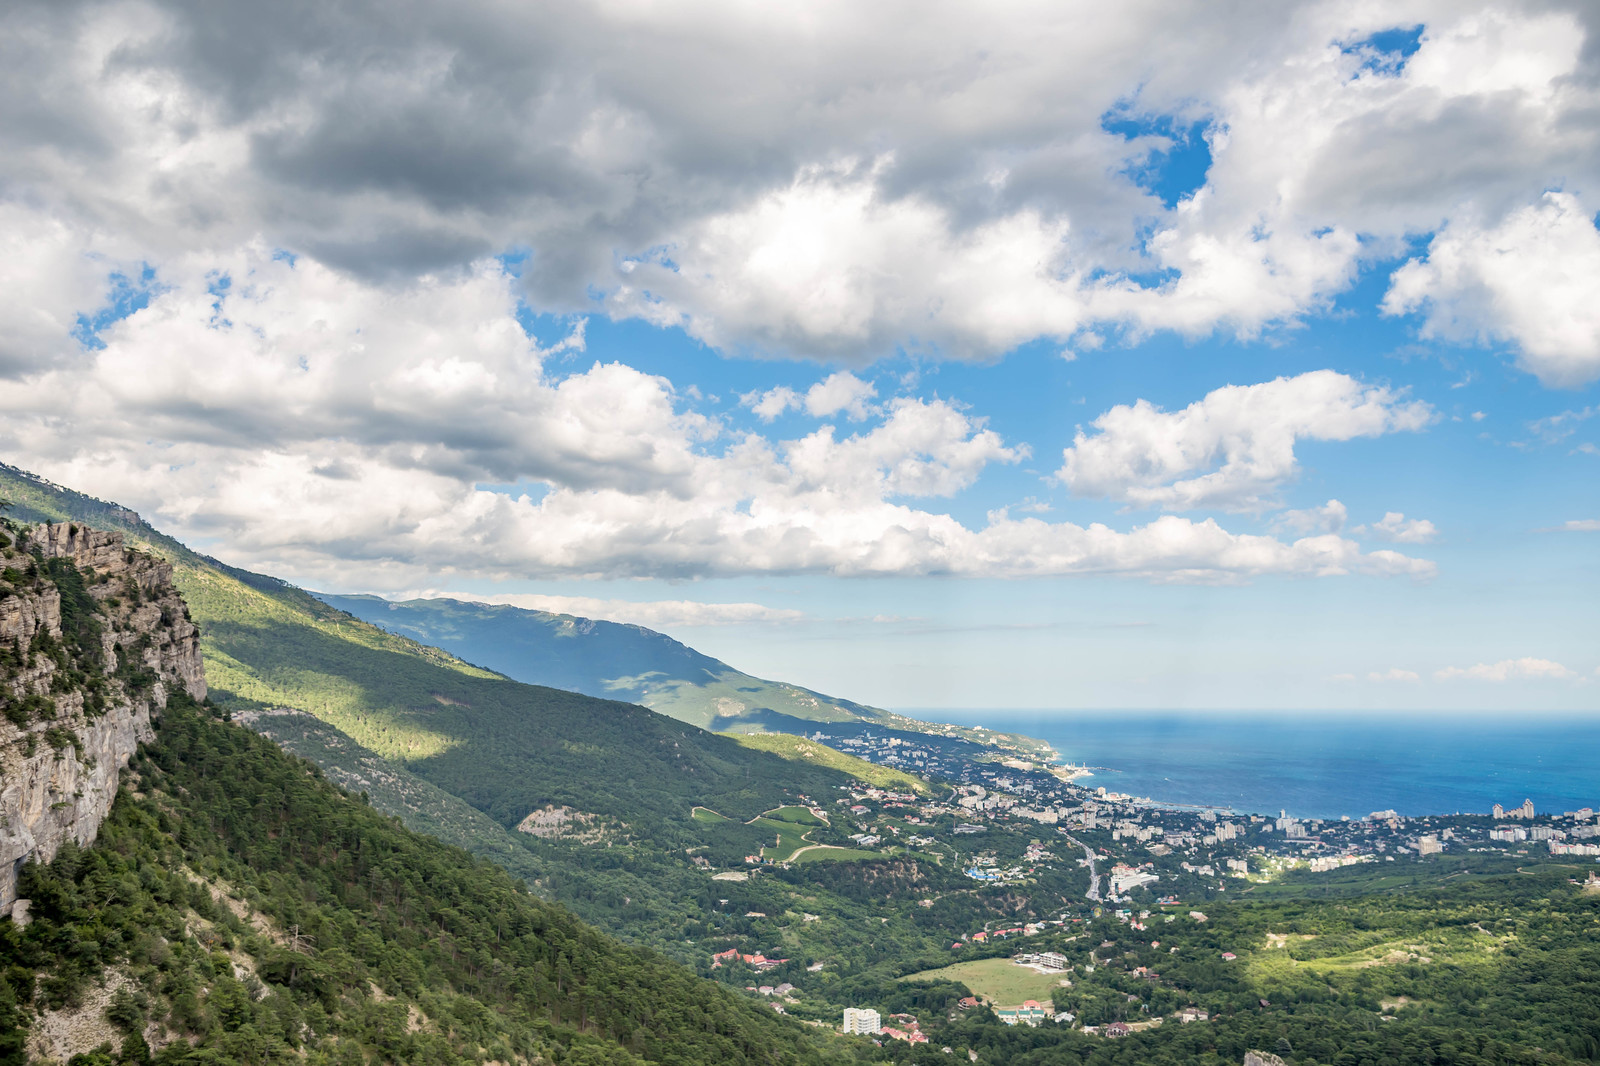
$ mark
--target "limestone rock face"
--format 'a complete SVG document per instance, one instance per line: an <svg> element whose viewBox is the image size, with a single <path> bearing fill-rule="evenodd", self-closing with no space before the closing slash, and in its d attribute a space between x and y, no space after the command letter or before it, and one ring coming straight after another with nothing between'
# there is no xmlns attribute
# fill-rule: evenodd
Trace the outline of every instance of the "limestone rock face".
<svg viewBox="0 0 1600 1066"><path fill-rule="evenodd" d="M118 790L120 773L139 743L153 738L151 717L166 705L168 693L179 686L198 700L207 695L198 634L172 581L171 565L125 547L122 535L66 524L39 526L16 537L16 544L0 550L0 691L0 733L0 917L10 914L17 899L17 878L28 859L48 862L66 840L91 844ZM66 635L62 592L38 561L70 560L84 580L73 609L98 629L98 640L84 647L83 628Z"/></svg>
<svg viewBox="0 0 1600 1066"><path fill-rule="evenodd" d="M1284 1060L1276 1054L1257 1050L1248 1050L1245 1055L1242 1066L1287 1066Z"/></svg>

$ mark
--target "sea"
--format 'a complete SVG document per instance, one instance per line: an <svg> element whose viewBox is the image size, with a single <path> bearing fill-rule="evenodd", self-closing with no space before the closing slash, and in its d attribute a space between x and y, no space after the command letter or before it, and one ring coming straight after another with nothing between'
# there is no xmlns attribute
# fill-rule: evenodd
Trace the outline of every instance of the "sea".
<svg viewBox="0 0 1600 1066"><path fill-rule="evenodd" d="M1600 808L1600 716L1489 716L1481 714L1263 713L1116 711L1017 711L943 708L904 710L917 718L1026 734L1050 743L1065 762L1092 769L1077 783L1173 804L1224 807L1240 812L1331 819L1391 809L1403 815L1487 813L1496 801L1509 808L1531 798L1539 812Z"/></svg>

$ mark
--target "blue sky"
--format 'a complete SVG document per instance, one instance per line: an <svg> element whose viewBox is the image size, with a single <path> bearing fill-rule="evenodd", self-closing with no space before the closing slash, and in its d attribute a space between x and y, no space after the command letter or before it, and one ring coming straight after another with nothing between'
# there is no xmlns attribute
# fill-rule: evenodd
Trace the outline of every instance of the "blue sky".
<svg viewBox="0 0 1600 1066"><path fill-rule="evenodd" d="M1296 448L1304 472L1283 490L1288 508L1344 501L1355 525L1397 510L1433 521L1441 533L1419 552L1440 565L1437 576L1423 581L1363 578L1268 578L1222 587L1083 577L1022 580L739 578L706 583L488 582L460 584L460 591L673 600L682 597L756 602L803 612L811 620L783 625L677 627L675 635L744 669L891 706L1496 709L1507 707L1507 685L1434 682L1437 669L1529 657L1592 668L1600 558L1592 533L1559 529L1574 518L1600 513L1600 457L1578 449L1600 439L1600 420L1579 421L1572 435L1540 434L1539 422L1592 407L1595 389L1549 390L1519 368L1505 346L1462 346L1419 341L1416 319L1377 312L1392 264L1379 264L1324 315L1260 341L1162 336L1066 361L1058 344L1034 342L982 366L887 358L862 374L888 396L914 374L913 393L942 395L964 403L1007 440L1031 444L1032 460L989 469L979 483L950 501L950 514L980 525L985 511L1034 499L1050 504L1052 517L1124 526L1152 515L1103 500L1081 499L1049 479L1075 430L1112 406L1142 399L1173 411L1225 384L1250 384L1324 368L1400 389L1434 407L1438 416L1424 431L1356 441L1303 443ZM803 392L834 368L724 358L677 331L595 319L589 325L587 358L619 359L722 401L708 406L753 429L766 428L736 401L739 395L784 384ZM1588 685L1559 679L1511 683L1517 704L1530 708L1589 709L1595 701ZM1202 511L1243 530L1269 532L1276 511L1255 518ZM788 412L774 427L800 434L816 422L802 412ZM1418 682L1367 680L1393 668L1419 673ZM531 323L553 338L561 323Z"/></svg>
<svg viewBox="0 0 1600 1066"><path fill-rule="evenodd" d="M336 1L312 41L294 18L227 1L197 9L156 0L138 25L97 7L23 2L0 13L0 55L11 69L0 171L0 459L140 510L161 527L229 561L327 591L466 596L648 624L753 672L888 707L1095 707L1594 711L1600 678L1600 298L1600 76L1593 5L1510 0L1281 3L1220 23L1203 5L821 3L784 11L726 0L514 10L490 2L375 13Z"/></svg>

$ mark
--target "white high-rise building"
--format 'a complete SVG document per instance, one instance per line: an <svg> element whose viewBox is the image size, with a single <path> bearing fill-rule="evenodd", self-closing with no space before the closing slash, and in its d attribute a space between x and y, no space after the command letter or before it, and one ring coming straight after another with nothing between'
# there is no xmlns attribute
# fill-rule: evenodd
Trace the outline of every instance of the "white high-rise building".
<svg viewBox="0 0 1600 1066"><path fill-rule="evenodd" d="M881 1019L878 1011L870 1008L844 1008L842 1031L848 1034L874 1035L881 1031Z"/></svg>
<svg viewBox="0 0 1600 1066"><path fill-rule="evenodd" d="M1506 809L1499 804L1495 804L1493 808L1493 817L1497 819L1510 819L1533 820L1535 816L1535 810L1531 799L1525 799L1522 804L1516 808Z"/></svg>

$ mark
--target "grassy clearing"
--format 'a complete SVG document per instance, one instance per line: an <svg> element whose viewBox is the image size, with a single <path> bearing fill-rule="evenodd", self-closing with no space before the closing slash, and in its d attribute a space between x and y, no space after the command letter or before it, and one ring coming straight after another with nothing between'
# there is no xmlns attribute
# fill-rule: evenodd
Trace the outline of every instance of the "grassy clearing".
<svg viewBox="0 0 1600 1066"><path fill-rule="evenodd" d="M774 821L811 826L819 826L828 824L825 818L820 817L807 807L790 805L781 807L764 813L761 818Z"/></svg>
<svg viewBox="0 0 1600 1066"><path fill-rule="evenodd" d="M762 847L761 856L776 861L787 861L799 850L814 843L809 836L810 830L828 824L806 807L790 805L770 810L746 823L750 827L773 836L774 844Z"/></svg>
<svg viewBox="0 0 1600 1066"><path fill-rule="evenodd" d="M1473 854L1430 856L1427 862L1398 865L1383 863L1360 864L1320 873L1298 870L1283 874L1280 880L1252 884L1240 894L1252 900L1274 900L1343 898L1390 893L1405 893L1438 886L1452 886L1495 879L1519 868L1517 859L1510 856ZM1520 869L1536 874L1555 865L1530 863L1523 858Z"/></svg>
<svg viewBox="0 0 1600 1066"><path fill-rule="evenodd" d="M1046 1005L1060 987L1061 976L1044 974L1032 969L1014 964L1009 959L993 958L959 963L906 976L901 980L909 982L937 980L955 981L966 985L978 999L997 1007L1013 1007L1031 999Z"/></svg>
<svg viewBox="0 0 1600 1066"><path fill-rule="evenodd" d="M775 861L787 861L798 850L812 843L808 838L809 831L811 827L792 822L780 821L762 816L748 823L751 827L773 834L774 844L763 847L761 852L762 858L769 858Z"/></svg>
<svg viewBox="0 0 1600 1066"><path fill-rule="evenodd" d="M886 857L881 853L835 846L820 846L801 851L793 860L797 864L826 861L851 861L877 859Z"/></svg>
<svg viewBox="0 0 1600 1066"><path fill-rule="evenodd" d="M717 812L705 807L696 805L691 811L691 818L697 822L714 824L734 821L722 815Z"/></svg>
<svg viewBox="0 0 1600 1066"><path fill-rule="evenodd" d="M884 853L831 845L817 845L810 840L810 830L825 824L804 807L785 807L767 814L746 824L774 833L776 844L762 848L762 857L781 862L851 861L882 858ZM780 814L795 820L781 820Z"/></svg>

